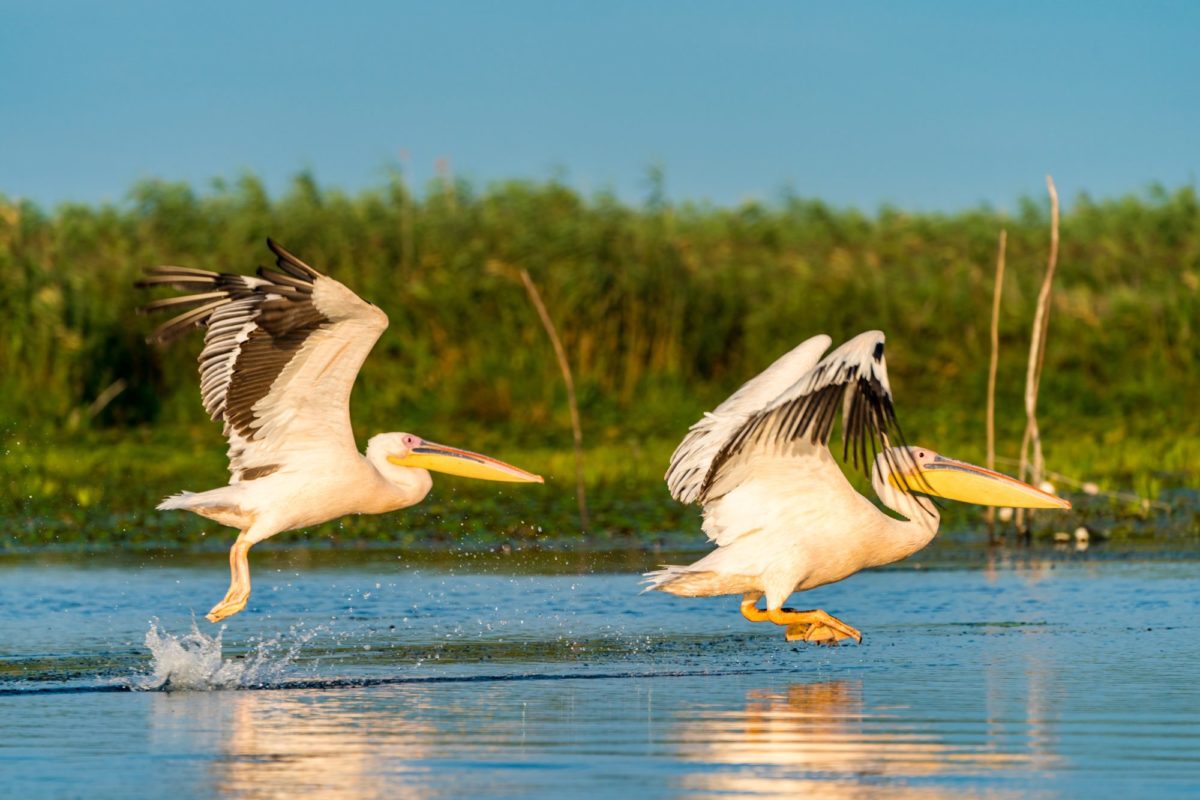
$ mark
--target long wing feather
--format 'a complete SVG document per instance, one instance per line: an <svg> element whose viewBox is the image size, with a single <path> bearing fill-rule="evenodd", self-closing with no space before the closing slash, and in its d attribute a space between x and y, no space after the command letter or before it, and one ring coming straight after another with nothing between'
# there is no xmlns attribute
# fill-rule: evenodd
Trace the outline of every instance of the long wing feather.
<svg viewBox="0 0 1200 800"><path fill-rule="evenodd" d="M151 302L144 311L168 310L184 312L162 324L149 339L164 344L199 326L206 328L205 345L199 357L201 398L208 414L223 421L233 482L256 479L332 448L356 449L349 414L349 397L359 369L388 323L386 315L337 281L320 273L268 238L268 245L276 256L277 270L259 268L258 277L170 266L151 268L139 287L167 286L193 293Z"/></svg>
<svg viewBox="0 0 1200 800"><path fill-rule="evenodd" d="M698 502L705 503L723 495L737 485L744 470L758 458L773 456L801 456L816 447L827 448L838 409L843 413L843 457L869 473L877 452L905 442L895 415L884 355L884 333L871 331L859 335L834 350L764 408L748 416L714 456L697 495ZM906 472L891 464L894 475ZM903 457L889 452L889 458Z"/></svg>
<svg viewBox="0 0 1200 800"><path fill-rule="evenodd" d="M726 443L751 416L765 408L817 364L820 357L832 341L829 336L822 334L810 338L779 358L760 374L746 383L718 407L691 426L687 435L673 453L665 478L672 496L681 502L688 503L696 501L714 458Z"/></svg>

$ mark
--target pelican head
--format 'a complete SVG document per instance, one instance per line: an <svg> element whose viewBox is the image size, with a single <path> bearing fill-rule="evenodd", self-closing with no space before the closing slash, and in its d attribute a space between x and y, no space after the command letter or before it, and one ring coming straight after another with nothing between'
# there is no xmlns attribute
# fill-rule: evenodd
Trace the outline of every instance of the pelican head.
<svg viewBox="0 0 1200 800"><path fill-rule="evenodd" d="M1071 507L1070 502L1013 478L986 468L950 458L923 447L892 447L880 454L879 463L886 471L888 483L904 492L925 494L963 502L989 506L1066 509Z"/></svg>
<svg viewBox="0 0 1200 800"><path fill-rule="evenodd" d="M485 455L432 442L410 433L390 433L373 437L368 446L368 459L378 452L389 464L401 467L420 469L476 479L507 482L526 482L543 483L542 477Z"/></svg>

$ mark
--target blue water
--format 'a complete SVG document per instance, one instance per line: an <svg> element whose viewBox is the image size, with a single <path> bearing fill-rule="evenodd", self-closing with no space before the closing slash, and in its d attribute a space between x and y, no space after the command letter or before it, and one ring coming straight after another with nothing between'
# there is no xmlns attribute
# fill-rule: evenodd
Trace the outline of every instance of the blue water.
<svg viewBox="0 0 1200 800"><path fill-rule="evenodd" d="M1200 792L1200 561L1128 562L1018 556L975 568L911 568L867 573L798 598L803 607L820 606L864 631L864 644L831 648L786 643L776 627L743 621L734 598L698 600L639 594L638 576L578 556L545 559L531 568L523 557L415 561L406 555L297 551L254 556L254 593L247 611L216 627L201 614L225 592L224 558L7 558L0 561L0 797L448 797L677 796L964 797L1197 796Z"/></svg>

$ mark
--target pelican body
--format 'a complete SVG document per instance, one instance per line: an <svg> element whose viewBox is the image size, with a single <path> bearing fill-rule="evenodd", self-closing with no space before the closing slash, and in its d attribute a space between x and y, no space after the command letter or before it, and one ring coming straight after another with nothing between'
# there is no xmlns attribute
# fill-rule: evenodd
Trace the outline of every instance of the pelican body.
<svg viewBox="0 0 1200 800"><path fill-rule="evenodd" d="M421 503L432 487L430 470L472 478L514 482L543 482L541 477L484 455L431 442L410 433L384 433L370 438L365 454L357 451L349 413L349 397L361 364L388 325L387 315L336 280L323 275L268 238L268 245L276 257L276 270L260 268L256 277L171 266L151 268L138 286L166 286L189 293L148 303L144 311L183 311L159 327L149 340L165 344L197 326L207 329L200 358L201 400L214 420L223 420L231 472L229 485L203 492L185 492L166 498L157 508L188 510L240 531L230 551L231 583L227 596L206 615L212 623L243 610L251 592L248 552L253 545L280 532L311 526L350 514L381 514Z"/></svg>
<svg viewBox="0 0 1200 800"><path fill-rule="evenodd" d="M929 495L985 505L1037 508L1068 508L1070 503L1000 473L939 455L928 448L891 445L904 440L895 417L884 355L884 334L875 330L859 335L821 359L832 340L822 334L800 344L695 424L673 455L665 480L675 499L703 506L703 529L717 549L689 566L668 566L647 574L648 589L689 597L741 594L741 613L750 621L769 621L786 627L786 639L833 643L849 638L861 641L861 632L820 609L798 611L782 607L788 596L845 579L858 571L897 562L926 547L938 532L939 512ZM900 517L889 516L853 488L828 447L835 416L842 410L843 459L869 469L872 486L882 504Z"/></svg>

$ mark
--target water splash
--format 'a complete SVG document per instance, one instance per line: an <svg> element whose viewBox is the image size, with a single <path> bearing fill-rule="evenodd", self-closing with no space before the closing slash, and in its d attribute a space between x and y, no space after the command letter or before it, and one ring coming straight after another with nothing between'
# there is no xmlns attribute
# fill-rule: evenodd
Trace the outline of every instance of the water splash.
<svg viewBox="0 0 1200 800"><path fill-rule="evenodd" d="M318 633L319 629L300 630L294 627L285 634L274 638L259 640L243 655L224 657L222 644L223 628L213 637L200 631L194 619L190 631L179 636L160 630L157 620L152 620L144 641L152 656L151 672L135 675L129 683L131 689L145 691L207 691L229 689L260 688L278 684L296 663L303 646Z"/></svg>

